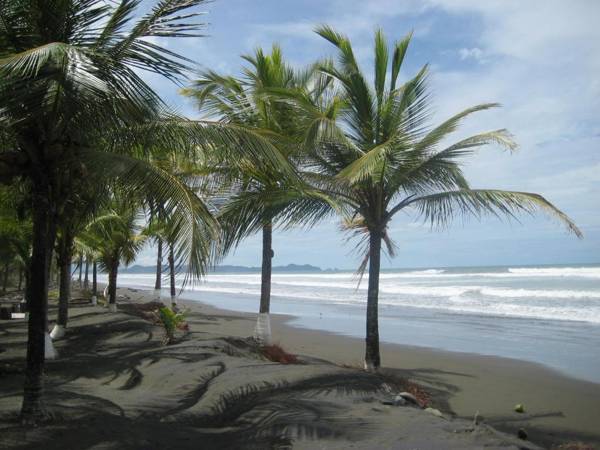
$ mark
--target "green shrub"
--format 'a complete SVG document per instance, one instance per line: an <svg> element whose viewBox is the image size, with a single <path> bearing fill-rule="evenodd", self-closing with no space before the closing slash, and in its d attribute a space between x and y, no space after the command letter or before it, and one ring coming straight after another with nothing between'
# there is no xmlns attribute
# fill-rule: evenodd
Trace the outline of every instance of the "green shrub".
<svg viewBox="0 0 600 450"><path fill-rule="evenodd" d="M163 344L169 344L173 342L175 338L175 330L187 330L188 326L185 320L184 312L176 312L172 309L164 305L155 312L158 322L163 327L165 334Z"/></svg>

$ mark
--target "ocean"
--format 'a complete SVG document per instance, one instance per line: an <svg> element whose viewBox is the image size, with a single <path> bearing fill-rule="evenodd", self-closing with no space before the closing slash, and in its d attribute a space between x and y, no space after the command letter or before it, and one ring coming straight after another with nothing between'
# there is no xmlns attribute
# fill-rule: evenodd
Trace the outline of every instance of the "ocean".
<svg viewBox="0 0 600 450"><path fill-rule="evenodd" d="M540 363L579 378L600 382L600 265L573 265L569 266L511 267L483 267L389 270L381 272L379 305L380 315L380 339L385 342L433 348L443 350L507 357ZM292 326L322 330L364 338L367 275L360 285L352 272L317 273L273 273L271 312L293 315ZM181 294L182 298L201 301L224 309L257 313L260 293L260 273L216 273L208 275L205 281L186 288ZM124 274L119 275L119 285L152 290L154 274Z"/></svg>

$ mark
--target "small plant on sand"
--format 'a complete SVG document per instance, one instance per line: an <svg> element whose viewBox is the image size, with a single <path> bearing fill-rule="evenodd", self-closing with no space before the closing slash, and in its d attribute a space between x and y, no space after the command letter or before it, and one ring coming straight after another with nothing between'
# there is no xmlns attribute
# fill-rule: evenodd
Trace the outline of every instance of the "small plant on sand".
<svg viewBox="0 0 600 450"><path fill-rule="evenodd" d="M272 345L262 346L261 351L264 357L273 362L276 362L282 364L298 364L299 362L297 356L286 352L282 347L276 344L270 344Z"/></svg>
<svg viewBox="0 0 600 450"><path fill-rule="evenodd" d="M165 336L162 344L168 345L174 342L176 329L186 331L190 328L185 320L184 312L177 312L167 306L163 306L156 311L155 314L158 322L163 328L165 332Z"/></svg>

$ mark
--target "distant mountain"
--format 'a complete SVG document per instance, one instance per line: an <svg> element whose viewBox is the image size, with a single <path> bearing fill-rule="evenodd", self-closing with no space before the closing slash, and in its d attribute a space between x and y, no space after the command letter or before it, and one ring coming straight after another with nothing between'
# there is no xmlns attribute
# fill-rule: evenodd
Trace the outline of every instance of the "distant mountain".
<svg viewBox="0 0 600 450"><path fill-rule="evenodd" d="M302 265L294 264L289 264L285 266L274 266L272 269L273 272L322 272L321 268L307 264ZM250 267L244 266L226 265L219 266L213 271L216 273L252 273L261 272L261 267Z"/></svg>
<svg viewBox="0 0 600 450"><path fill-rule="evenodd" d="M314 273L323 272L322 268L306 264L301 265L297 264L289 264L285 266L274 266L271 270L275 273L297 272L306 273ZM254 267L231 265L223 265L216 268L211 272L216 273L261 273L261 267ZM156 267L154 266L145 266L135 265L121 270L122 273L155 273Z"/></svg>

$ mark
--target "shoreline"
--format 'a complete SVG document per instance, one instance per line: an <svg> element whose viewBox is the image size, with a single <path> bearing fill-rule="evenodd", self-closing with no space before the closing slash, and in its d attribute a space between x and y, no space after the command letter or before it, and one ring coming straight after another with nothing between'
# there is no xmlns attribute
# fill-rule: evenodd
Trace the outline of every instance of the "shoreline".
<svg viewBox="0 0 600 450"><path fill-rule="evenodd" d="M476 412L496 429L513 434L520 428L526 429L532 441L546 445L554 445L559 437L564 441L582 441L600 446L600 384L573 377L539 363L509 358L382 342L381 347L383 371L415 381L431 391L437 402L437 407L456 417L472 420ZM271 314L273 341L292 353L307 355L351 367L361 368L364 349L364 339L324 331L302 328L289 323L295 319L293 315ZM180 298L177 303L199 313L217 315L228 319L219 325L219 330L211 329L210 333L247 337L252 335L256 314L221 309L200 301ZM526 414L516 414L513 410L517 403L525 404ZM135 289L151 297L154 291Z"/></svg>
<svg viewBox="0 0 600 450"><path fill-rule="evenodd" d="M443 273L417 272L409 276L400 272L384 277L380 305L380 337L390 343L455 352L495 356L539 363L560 371L568 376L600 384L600 362L597 351L600 346L600 291L595 280L600 274L598 268L574 268L564 273L555 274L555 267L548 273L537 267L534 274L497 272L483 266L472 273L447 271ZM348 274L336 275L285 274L276 274L273 279L271 312L296 316L291 325L364 338L365 294L346 278ZM257 310L256 301L260 291L260 275L211 274L202 282L188 286L182 296L228 310L253 313ZM120 284L133 288L153 289L154 274L124 275Z"/></svg>

